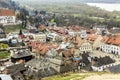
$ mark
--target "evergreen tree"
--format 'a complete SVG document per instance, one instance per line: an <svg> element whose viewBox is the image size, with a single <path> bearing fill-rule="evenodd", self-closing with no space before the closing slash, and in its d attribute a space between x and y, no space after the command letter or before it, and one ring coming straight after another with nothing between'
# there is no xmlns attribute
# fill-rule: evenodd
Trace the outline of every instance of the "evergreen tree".
<svg viewBox="0 0 120 80"><path fill-rule="evenodd" d="M20 28L19 35L22 35L22 30Z"/></svg>

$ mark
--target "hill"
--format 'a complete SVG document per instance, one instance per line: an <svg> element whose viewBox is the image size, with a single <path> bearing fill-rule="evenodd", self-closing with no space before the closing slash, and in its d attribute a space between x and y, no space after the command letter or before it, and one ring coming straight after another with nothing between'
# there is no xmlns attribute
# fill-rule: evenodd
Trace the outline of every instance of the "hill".
<svg viewBox="0 0 120 80"><path fill-rule="evenodd" d="M0 7L5 8L6 8L10 7L10 3L9 0L0 0Z"/></svg>
<svg viewBox="0 0 120 80"><path fill-rule="evenodd" d="M78 3L68 3L70 2L66 3L51 3L37 2L34 1L34 3L33 1L31 5L31 2L28 1L27 3L23 3L22 6L27 8L29 11L31 9L40 11L41 10L47 11L48 12L55 13L63 15L70 15L79 16L83 16L98 17L106 17L104 18L108 17L113 16L111 17L115 16L120 16L120 15L117 15L120 13L118 12L115 13L104 10L97 7L93 7L86 4Z"/></svg>
<svg viewBox="0 0 120 80"><path fill-rule="evenodd" d="M80 0L84 2L97 3L120 3L120 0Z"/></svg>
<svg viewBox="0 0 120 80"><path fill-rule="evenodd" d="M89 3L87 2L92 3L120 3L120 0L13 0L13 1L26 2L28 1L33 2L60 2L58 3L65 2L63 3L68 2L75 3L73 2L82 3Z"/></svg>
<svg viewBox="0 0 120 80"><path fill-rule="evenodd" d="M63 2L65 3L49 2L39 2L42 0L40 0L37 2L35 1L37 0L35 0L31 2L30 0L26 2L25 0L24 0L25 2L23 2L21 6L23 6L23 8L25 8L29 11L33 11L37 10L38 12L41 11L45 11L49 13L55 13L56 15L55 22L56 20L58 25L59 23L63 25L70 25L74 24L72 25L78 24L83 25L81 24L88 26L90 26L90 24L95 24L95 23L107 25L112 27L113 26L120 26L120 22L119 24L120 18L120 12L117 11L111 12L105 10L97 7L93 7L86 4L80 3L74 2L76 3L67 2L69 3ZM67 20L65 23L65 19L69 19L68 23ZM70 0L65 0L68 1L72 1ZM48 0L44 0L46 1ZM56 1L58 0L54 0ZM64 0L60 0L62 1ZM74 0L76 1L78 0Z"/></svg>

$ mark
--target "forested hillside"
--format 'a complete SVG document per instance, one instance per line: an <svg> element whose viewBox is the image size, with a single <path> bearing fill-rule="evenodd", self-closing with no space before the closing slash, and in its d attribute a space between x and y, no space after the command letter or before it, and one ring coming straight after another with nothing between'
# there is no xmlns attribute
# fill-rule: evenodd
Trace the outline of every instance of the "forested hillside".
<svg viewBox="0 0 120 80"><path fill-rule="evenodd" d="M8 0L0 0L0 7L4 7L5 8L10 7L10 4Z"/></svg>
<svg viewBox="0 0 120 80"><path fill-rule="evenodd" d="M120 0L81 0L84 2L97 3L120 3Z"/></svg>
<svg viewBox="0 0 120 80"><path fill-rule="evenodd" d="M16 10L14 9L19 5L16 5L14 1L10 0L0 0L0 8L5 8L12 9Z"/></svg>
<svg viewBox="0 0 120 80"><path fill-rule="evenodd" d="M15 1L19 1L22 7L28 10L29 11L34 11L34 13L37 9L38 12L42 11L46 11L48 13L55 13L54 21L56 21L58 25L76 25L76 24L80 25L91 26L93 24L101 24L108 25L108 27L112 27L115 26L119 27L120 25L120 12L118 11L111 12L101 9L97 7L93 7L81 2L90 2L88 1L92 2L93 1L93 2L100 1L98 2L102 1L101 2L104 0L14 0ZM120 1L120 0L117 0L117 2ZM108 1L112 1L114 0L110 0Z"/></svg>
<svg viewBox="0 0 120 80"><path fill-rule="evenodd" d="M54 13L61 15L71 15L75 17L81 16L88 17L94 17L107 18L105 19L109 18L108 19L112 18L116 18L116 16L120 16L120 12L117 11L111 12L101 9L97 7L88 6L87 4L77 3L40 3L32 2L32 4L28 2L27 3L27 4L25 5L30 6L26 8L31 9L31 7L35 10L41 11L42 10L49 12Z"/></svg>
<svg viewBox="0 0 120 80"><path fill-rule="evenodd" d="M37 9L38 13L40 11L45 11L49 13L55 13L56 15L55 20L58 24L63 25L76 25L74 24L83 25L90 26L92 24L96 24L94 23L100 24L104 24L112 27L114 26L118 26L119 28L120 24L120 12L117 11L111 12L101 9L97 7L93 7L86 4L80 3L69 3L71 2L65 3L59 3L53 2L49 3L39 2L40 1L36 2L38 3L29 1L27 2L22 4L23 7L26 7L27 10L28 8L29 12L32 8L32 11L36 11Z"/></svg>
<svg viewBox="0 0 120 80"><path fill-rule="evenodd" d="M120 3L120 0L15 0L13 1L18 1L23 2L28 1L37 2L35 1L40 2L60 2L58 3L65 2L70 2L75 3L73 2L84 3L88 3L86 2L93 3Z"/></svg>

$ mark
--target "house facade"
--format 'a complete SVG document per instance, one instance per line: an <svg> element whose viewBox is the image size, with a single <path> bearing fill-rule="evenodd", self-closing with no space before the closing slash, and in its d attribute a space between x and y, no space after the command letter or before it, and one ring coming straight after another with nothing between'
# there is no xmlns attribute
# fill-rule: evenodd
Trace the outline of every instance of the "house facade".
<svg viewBox="0 0 120 80"><path fill-rule="evenodd" d="M120 49L120 40L119 42L120 38L120 35L116 35L114 36L107 36L103 37L102 41L101 39L100 47L101 51L103 51L107 53L109 53L118 54L119 56L120 52L119 53Z"/></svg>
<svg viewBox="0 0 120 80"><path fill-rule="evenodd" d="M15 16L15 12L13 10L1 9L0 10L0 23L3 24L8 24L15 23L15 19L16 21Z"/></svg>
<svg viewBox="0 0 120 80"><path fill-rule="evenodd" d="M88 41L84 41L80 47L80 49L79 47L80 52L92 52L93 50L92 43L91 45Z"/></svg>
<svg viewBox="0 0 120 80"><path fill-rule="evenodd" d="M35 41L46 42L46 34L33 34L33 37Z"/></svg>
<svg viewBox="0 0 120 80"><path fill-rule="evenodd" d="M98 34L104 35L104 31L107 31L106 26L107 25L97 25L92 28L97 31L97 35Z"/></svg>
<svg viewBox="0 0 120 80"><path fill-rule="evenodd" d="M4 74L0 74L0 80L13 80L11 76L9 75Z"/></svg>
<svg viewBox="0 0 120 80"><path fill-rule="evenodd" d="M87 37L87 33L86 30L81 30L80 34L81 32L80 37L82 38L86 38Z"/></svg>
<svg viewBox="0 0 120 80"><path fill-rule="evenodd" d="M119 50L120 52L120 46L112 45L104 43L101 43L100 48L102 49L100 50L107 53L120 54Z"/></svg>

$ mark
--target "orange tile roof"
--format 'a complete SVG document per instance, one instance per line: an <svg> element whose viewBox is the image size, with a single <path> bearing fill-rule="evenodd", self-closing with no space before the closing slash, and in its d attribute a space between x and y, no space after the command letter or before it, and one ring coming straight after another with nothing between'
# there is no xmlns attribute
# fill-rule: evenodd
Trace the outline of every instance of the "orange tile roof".
<svg viewBox="0 0 120 80"><path fill-rule="evenodd" d="M118 35L119 36L115 36L115 38L112 42L111 44L114 44L120 46L120 36Z"/></svg>
<svg viewBox="0 0 120 80"><path fill-rule="evenodd" d="M87 40L90 41L95 41L98 37L98 35L96 34L91 34L87 36Z"/></svg>
<svg viewBox="0 0 120 80"><path fill-rule="evenodd" d="M65 57L72 57L72 55L70 51L71 50L63 50L62 52Z"/></svg>
<svg viewBox="0 0 120 80"><path fill-rule="evenodd" d="M71 54L74 54L76 50L75 48L71 48L70 50Z"/></svg>
<svg viewBox="0 0 120 80"><path fill-rule="evenodd" d="M101 41L105 43L109 40L109 37L108 36L104 36L102 40Z"/></svg>
<svg viewBox="0 0 120 80"><path fill-rule="evenodd" d="M77 46L80 47L82 45L83 41L80 37L78 37L77 35L76 40L78 44Z"/></svg>
<svg viewBox="0 0 120 80"><path fill-rule="evenodd" d="M52 44L53 48L57 49L59 46L58 44Z"/></svg>
<svg viewBox="0 0 120 80"><path fill-rule="evenodd" d="M66 28L70 30L77 31L86 30L87 33L96 33L96 31L94 30L89 29L91 28L81 26L75 25L77 26L69 26Z"/></svg>
<svg viewBox="0 0 120 80"><path fill-rule="evenodd" d="M42 43L35 41L31 41L33 42L30 42L29 46L32 46L35 50L35 52L41 54L41 55L45 55L51 48L55 48L56 49L60 46L58 44L54 43Z"/></svg>
<svg viewBox="0 0 120 80"><path fill-rule="evenodd" d="M15 12L12 10L0 9L0 16L15 16Z"/></svg>
<svg viewBox="0 0 120 80"><path fill-rule="evenodd" d="M112 36L104 36L102 40L100 41L108 44L112 44L115 45L120 46L120 35L116 35Z"/></svg>

